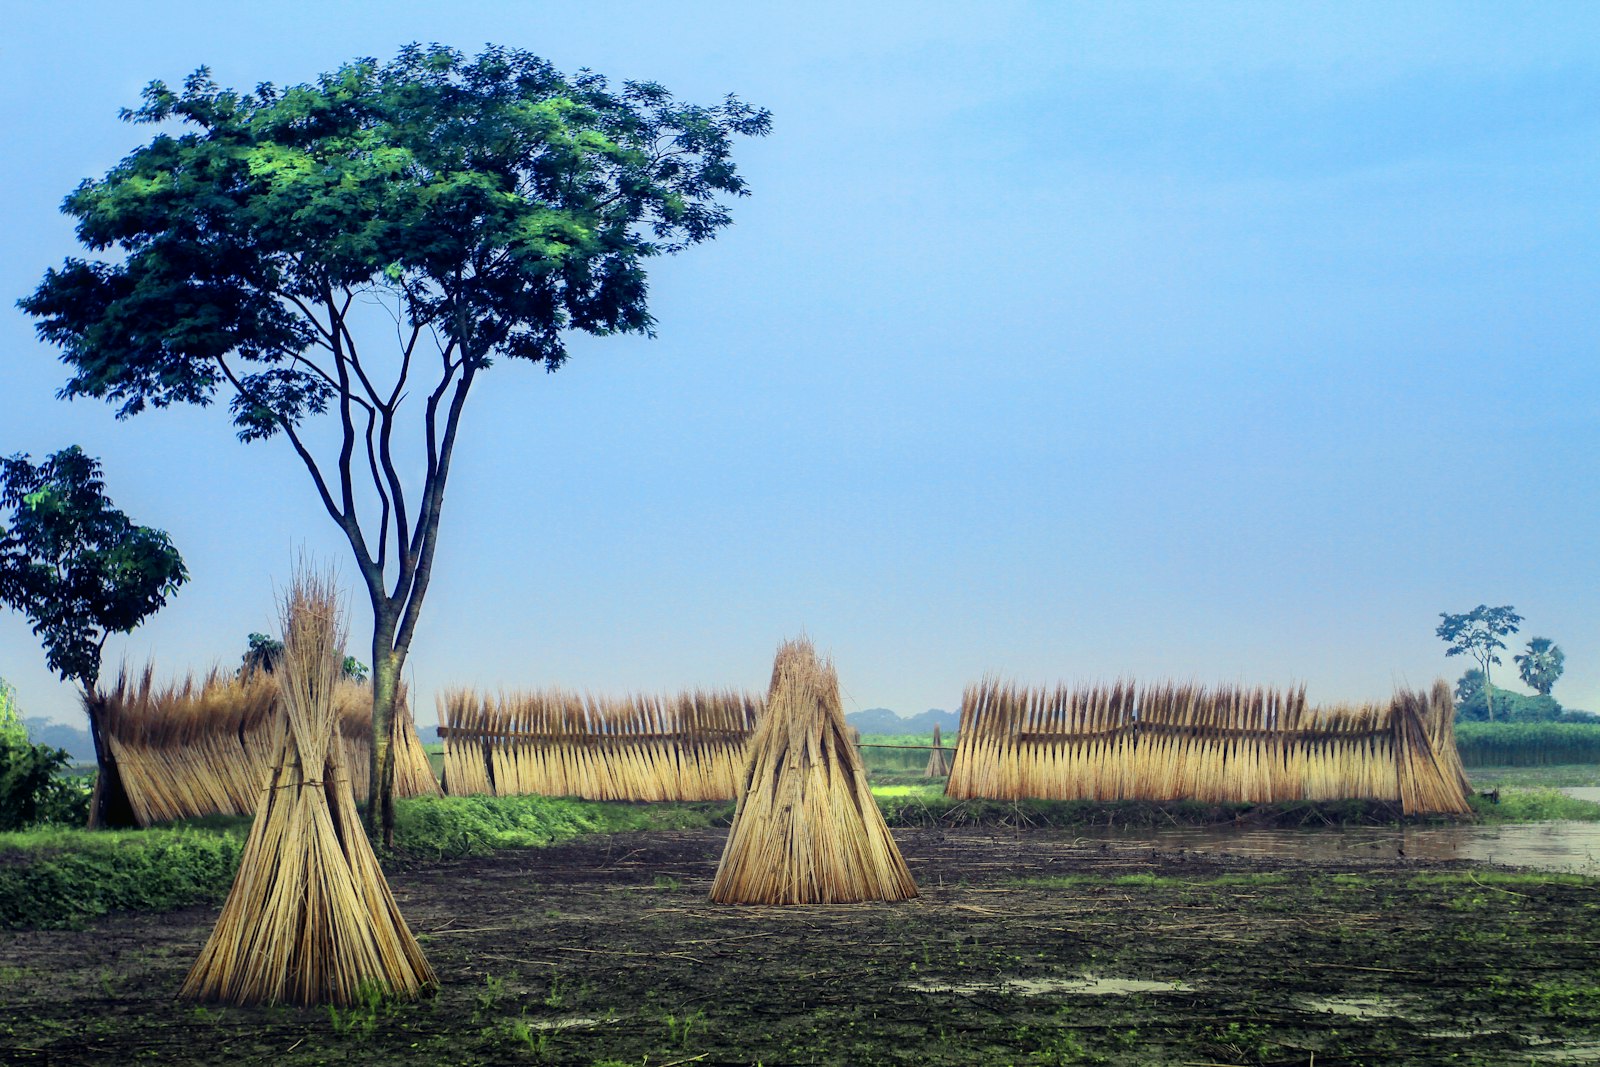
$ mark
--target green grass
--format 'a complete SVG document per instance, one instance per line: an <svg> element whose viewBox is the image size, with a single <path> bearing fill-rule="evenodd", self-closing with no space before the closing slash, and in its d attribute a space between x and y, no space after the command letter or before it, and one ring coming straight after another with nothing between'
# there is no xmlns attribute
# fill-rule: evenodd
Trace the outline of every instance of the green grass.
<svg viewBox="0 0 1600 1067"><path fill-rule="evenodd" d="M0 834L0 929L75 926L115 909L162 909L221 900L230 888L252 819L228 815L146 830L94 831L55 828ZM624 804L529 796L502 798L479 797L402 799L396 803L396 852L388 862L414 863L518 847L539 847L583 834L725 825L732 816L733 804Z"/></svg>
<svg viewBox="0 0 1600 1067"><path fill-rule="evenodd" d="M1587 764L1600 764L1600 723L1544 722L1457 722L1456 727L1457 745L1464 765L1469 768L1492 766L1530 766Z"/></svg>
<svg viewBox="0 0 1600 1067"><path fill-rule="evenodd" d="M1475 814L1484 822L1502 823L1561 821L1600 821L1600 804L1567 796L1553 789L1539 788L1526 789L1506 788L1500 790L1498 803L1482 796L1469 797L1469 801Z"/></svg>

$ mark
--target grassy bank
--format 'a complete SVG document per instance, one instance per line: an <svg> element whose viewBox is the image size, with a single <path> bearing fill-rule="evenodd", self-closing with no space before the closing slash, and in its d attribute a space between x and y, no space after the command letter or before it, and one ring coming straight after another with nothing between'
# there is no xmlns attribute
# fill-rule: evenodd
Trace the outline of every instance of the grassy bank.
<svg viewBox="0 0 1600 1067"><path fill-rule="evenodd" d="M155 910L221 901L230 887L252 821L247 817L215 817L167 827L117 832L57 829L0 834L0 929L73 926L116 909ZM396 804L396 851L385 860L389 868L510 848L539 847L585 834L725 825L732 812L732 804L674 804L640 805L539 797L404 798Z"/></svg>

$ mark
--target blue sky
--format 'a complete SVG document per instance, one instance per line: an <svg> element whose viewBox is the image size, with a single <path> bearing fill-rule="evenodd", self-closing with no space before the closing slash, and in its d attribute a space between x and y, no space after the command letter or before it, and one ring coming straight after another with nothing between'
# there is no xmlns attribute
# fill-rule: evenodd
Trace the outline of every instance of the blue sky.
<svg viewBox="0 0 1600 1067"><path fill-rule="evenodd" d="M439 687L564 685L603 691L764 684L777 643L803 630L837 659L848 709L957 707L963 686L992 670L1029 682L1134 678L1308 685L1313 701L1372 699L1466 669L1432 634L1440 612L1510 602L1528 618L1516 643L1543 634L1567 650L1562 702L1600 711L1600 484L1600 11L1591 5L963 4L806 5L550 3L163 5L159 20L133 4L15 5L0 52L5 234L0 269L0 451L41 453L76 442L104 460L111 494L135 519L170 531L193 577L167 610L107 653L172 672L238 661L246 633L275 626L274 596L300 547L355 571L285 444L237 444L220 411L168 410L117 423L106 405L54 400L65 370L11 303L77 247L59 200L149 136L115 117L153 77L175 82L203 63L226 85L295 84L362 54L385 58L409 40L525 47L561 67L661 82L683 99L710 103L730 91L774 111L774 133L736 149L753 191L718 240L652 267L658 338L576 338L559 374L499 365L474 392L444 515L437 573L409 664L425 722ZM81 720L19 614L0 614L0 675L15 685L26 714Z"/></svg>

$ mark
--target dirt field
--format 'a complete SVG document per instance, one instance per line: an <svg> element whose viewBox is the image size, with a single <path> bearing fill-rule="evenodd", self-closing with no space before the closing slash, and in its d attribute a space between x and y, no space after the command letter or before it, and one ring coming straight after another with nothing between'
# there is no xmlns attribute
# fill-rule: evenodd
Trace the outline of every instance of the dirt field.
<svg viewBox="0 0 1600 1067"><path fill-rule="evenodd" d="M1600 893L1576 877L1504 874L1390 857L1334 864L1152 853L1048 831L899 831L897 835L924 895L910 904L791 909L715 907L705 899L724 832L631 834L402 871L391 880L444 985L432 1001L342 1011L203 1007L177 1004L172 997L217 913L211 908L112 917L80 932L0 933L0 1062L8 1064L254 1063L577 1064L1223 1064L1600 1063Z"/></svg>

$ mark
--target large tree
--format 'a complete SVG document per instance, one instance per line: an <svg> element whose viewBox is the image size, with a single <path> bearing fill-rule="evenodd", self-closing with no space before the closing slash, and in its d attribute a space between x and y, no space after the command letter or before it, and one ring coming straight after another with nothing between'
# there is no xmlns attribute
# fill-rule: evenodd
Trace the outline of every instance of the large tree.
<svg viewBox="0 0 1600 1067"><path fill-rule="evenodd" d="M176 92L155 81L126 119L183 126L136 150L99 181L86 181L64 202L82 242L102 259L70 259L21 302L74 371L62 395L107 398L123 417L175 403L205 404L226 394L240 439L286 438L349 544L372 605L373 746L368 828L392 829L392 718L397 688L431 576L448 473L469 392L498 356L559 368L567 357L566 332L651 334L644 262L708 239L730 221L725 199L747 193L729 155L733 136L766 134L771 117L731 96L711 107L679 103L657 83L627 81L617 90L593 72L567 77L525 51L491 47L473 59L446 47L411 45L390 62L357 59L309 84L241 93L218 87L203 67ZM310 425L321 415L333 423L326 447ZM408 434L422 455L400 454Z"/></svg>
<svg viewBox="0 0 1600 1067"><path fill-rule="evenodd" d="M183 561L163 530L136 525L106 497L99 462L74 445L50 455L36 467L25 454L0 460L0 602L25 613L43 643L49 668L81 687L99 770L89 825L130 825L133 816L103 737L96 692L104 645L110 634L131 632L142 620L162 607L188 577Z"/></svg>
<svg viewBox="0 0 1600 1067"><path fill-rule="evenodd" d="M1564 671L1564 651L1546 637L1533 637L1527 644L1525 653L1514 656L1522 681L1542 696L1549 696L1554 685Z"/></svg>
<svg viewBox="0 0 1600 1067"><path fill-rule="evenodd" d="M1458 614L1440 613L1441 623L1436 629L1436 635L1448 644L1446 656L1467 654L1477 661L1482 672L1484 689L1488 702L1488 719L1493 720L1493 689L1490 666L1502 662L1497 653L1506 647L1502 638L1516 633L1523 618L1509 605L1494 607L1479 605L1470 612Z"/></svg>

